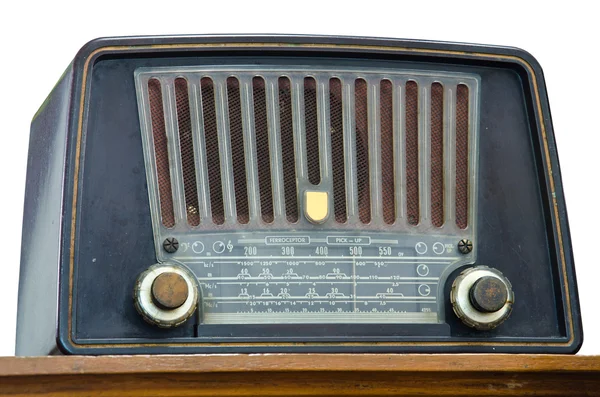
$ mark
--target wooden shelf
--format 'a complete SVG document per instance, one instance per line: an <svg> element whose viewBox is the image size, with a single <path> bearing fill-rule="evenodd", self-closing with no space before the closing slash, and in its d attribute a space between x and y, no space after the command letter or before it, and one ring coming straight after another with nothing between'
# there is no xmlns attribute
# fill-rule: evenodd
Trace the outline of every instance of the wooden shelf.
<svg viewBox="0 0 600 397"><path fill-rule="evenodd" d="M518 355L478 355L456 354L451 355L351 354L274 354L233 355L110 356L0 357L0 395L23 396L27 395L46 396L242 396L343 395L448 395L457 396L534 395L565 396L600 395L600 356Z"/></svg>

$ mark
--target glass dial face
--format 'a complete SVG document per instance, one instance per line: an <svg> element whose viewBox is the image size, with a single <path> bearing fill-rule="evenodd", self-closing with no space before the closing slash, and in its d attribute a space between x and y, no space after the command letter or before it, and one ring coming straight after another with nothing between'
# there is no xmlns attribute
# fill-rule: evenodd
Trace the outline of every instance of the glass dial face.
<svg viewBox="0 0 600 397"><path fill-rule="evenodd" d="M443 289L443 279L449 268L464 262L466 258L458 251L455 239L444 237L400 236L387 233L283 233L250 233L208 234L180 237L180 249L170 259L182 262L194 272L201 284L204 324L267 323L436 323L440 321L440 293Z"/></svg>

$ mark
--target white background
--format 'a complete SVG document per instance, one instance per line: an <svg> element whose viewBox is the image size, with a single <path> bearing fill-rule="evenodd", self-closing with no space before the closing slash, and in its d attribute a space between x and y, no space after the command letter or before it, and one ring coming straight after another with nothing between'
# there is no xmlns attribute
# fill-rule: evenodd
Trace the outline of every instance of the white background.
<svg viewBox="0 0 600 397"><path fill-rule="evenodd" d="M397 1L387 3L375 1L329 3L325 1L274 2L270 5L250 0L237 4L233 1L183 2L173 0L136 2L132 1L91 0L74 2L8 0L0 5L0 243L0 303L2 307L0 326L0 355L14 355L14 347L23 200L30 120L80 47L95 37L122 35L236 33L282 33L372 36L466 42L520 47L532 53L542 65L547 83L567 202L581 301L585 338L580 354L600 354L599 264L600 237L596 231L600 223L598 195L600 148L600 96L598 42L600 35L598 12L591 2L550 2L530 3L526 1L474 2L446 1L440 3L413 0L410 4Z"/></svg>

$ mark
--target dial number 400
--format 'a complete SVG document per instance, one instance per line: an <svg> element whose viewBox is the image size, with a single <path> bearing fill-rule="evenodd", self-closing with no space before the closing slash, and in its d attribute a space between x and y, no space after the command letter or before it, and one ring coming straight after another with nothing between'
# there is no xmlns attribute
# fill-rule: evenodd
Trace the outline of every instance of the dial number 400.
<svg viewBox="0 0 600 397"><path fill-rule="evenodd" d="M314 253L317 255L326 256L328 255L328 247L326 246L317 246L315 249Z"/></svg>

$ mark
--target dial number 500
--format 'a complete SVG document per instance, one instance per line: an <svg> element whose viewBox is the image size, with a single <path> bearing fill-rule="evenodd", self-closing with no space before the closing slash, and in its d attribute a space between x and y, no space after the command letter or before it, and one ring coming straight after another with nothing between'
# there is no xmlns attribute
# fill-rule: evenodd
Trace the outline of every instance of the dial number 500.
<svg viewBox="0 0 600 397"><path fill-rule="evenodd" d="M362 247L360 246L352 246L347 248L349 248L349 254L352 256L361 256L362 254Z"/></svg>

